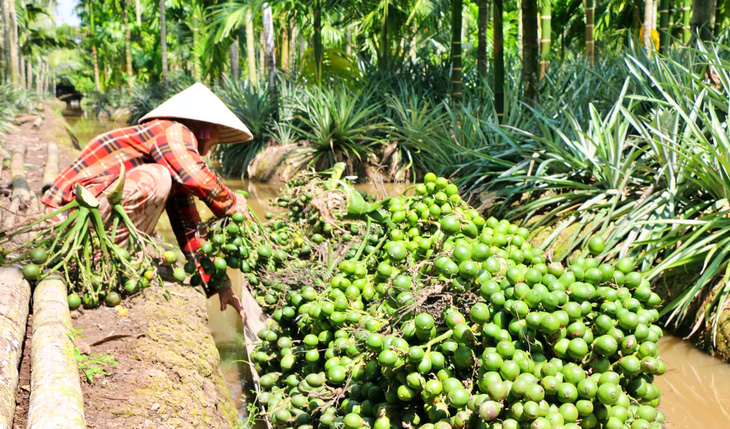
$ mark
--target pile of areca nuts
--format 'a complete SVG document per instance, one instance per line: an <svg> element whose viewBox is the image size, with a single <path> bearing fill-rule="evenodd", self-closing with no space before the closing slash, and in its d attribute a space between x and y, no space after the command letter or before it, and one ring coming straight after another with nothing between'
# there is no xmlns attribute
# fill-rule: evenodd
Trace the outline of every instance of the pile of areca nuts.
<svg viewBox="0 0 730 429"><path fill-rule="evenodd" d="M463 201L455 185L431 173L401 196L379 199L354 190L341 176L343 167L319 174L307 173L291 181L273 204L282 211L276 216L267 212L268 222L241 227L242 222L222 221L214 229L213 243L205 249L212 263L222 258L245 273L258 303L272 316L267 327L258 333L261 342L249 358L261 376L258 400L274 427L324 428L535 428L660 428L665 417L657 409L661 395L653 380L667 369L658 356L657 340L663 335L657 323L660 299L629 257L614 261L600 260L605 246L603 238L594 236L585 252L566 265L546 260L544 252L529 243L530 231L505 220L485 218Z"/></svg>

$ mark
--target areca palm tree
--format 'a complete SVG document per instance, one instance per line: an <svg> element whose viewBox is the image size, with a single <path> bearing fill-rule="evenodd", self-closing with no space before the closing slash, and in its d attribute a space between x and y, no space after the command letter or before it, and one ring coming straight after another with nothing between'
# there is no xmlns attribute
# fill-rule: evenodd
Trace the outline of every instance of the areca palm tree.
<svg viewBox="0 0 730 429"><path fill-rule="evenodd" d="M167 51L166 28L166 21L165 0L160 0L159 5L160 34L161 60L162 67L161 68L161 78L163 86L163 91L166 95L168 88L168 82L167 75L168 71L167 66Z"/></svg>
<svg viewBox="0 0 730 429"><path fill-rule="evenodd" d="M522 7L523 39L523 68L522 72L523 82L523 97L526 102L531 105L537 105L538 101L538 93L539 60L538 41L537 0L522 0Z"/></svg>

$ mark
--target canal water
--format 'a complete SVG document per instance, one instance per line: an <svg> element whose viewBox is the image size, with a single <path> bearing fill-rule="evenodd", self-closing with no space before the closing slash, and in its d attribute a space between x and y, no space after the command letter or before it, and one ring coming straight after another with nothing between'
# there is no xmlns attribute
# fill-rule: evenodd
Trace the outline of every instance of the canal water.
<svg viewBox="0 0 730 429"><path fill-rule="evenodd" d="M667 372L655 380L662 393L660 409L667 417L666 428L682 428L723 429L730 428L730 365L700 352L689 343L671 335L667 335L659 341L660 357L667 363ZM221 365L228 387L236 402L240 417L245 417L247 404L252 401L250 376L244 351L241 321L232 310L220 311L217 296L208 300L207 307L210 318L210 328L221 355ZM82 146L97 134L126 125L122 123L84 118L77 113L63 112ZM272 210L267 201L277 196L279 185L256 184L245 181L225 181L229 187L250 191L248 200L253 210L261 217L266 210ZM158 229L173 242L169 229L169 221L163 216ZM377 190L372 187L366 187L367 192L384 191L393 194L400 192L405 188L389 187ZM240 289L240 278L231 272L235 287ZM211 216L205 206L201 204L200 209L202 217Z"/></svg>

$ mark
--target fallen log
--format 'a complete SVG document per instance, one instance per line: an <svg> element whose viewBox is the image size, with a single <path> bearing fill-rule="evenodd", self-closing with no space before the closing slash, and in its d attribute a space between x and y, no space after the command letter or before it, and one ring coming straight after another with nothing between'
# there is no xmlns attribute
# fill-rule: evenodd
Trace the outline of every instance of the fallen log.
<svg viewBox="0 0 730 429"><path fill-rule="evenodd" d="M10 158L10 154L5 150L6 149L0 148L0 174L1 174L4 167L5 160Z"/></svg>
<svg viewBox="0 0 730 429"><path fill-rule="evenodd" d="M58 152L57 145L52 142L48 144L47 158L43 178L42 193L44 193L51 187L53 182L58 175L59 170L58 157Z"/></svg>
<svg viewBox="0 0 730 429"><path fill-rule="evenodd" d="M27 148L25 144L21 142L13 151L11 162L12 191L11 204L3 223L4 230L10 230L15 226L18 214L22 210L31 209L31 211L38 211L38 205L37 198L31 190L26 178L25 171L25 155Z"/></svg>
<svg viewBox="0 0 730 429"><path fill-rule="evenodd" d="M9 267L0 269L0 428L8 428L12 427L16 405L16 390L19 378L18 368L21 356L29 311L30 287L19 269Z"/></svg>
<svg viewBox="0 0 730 429"><path fill-rule="evenodd" d="M31 341L31 390L27 429L56 428L64 428L73 429L86 427L83 405L83 398L74 351L73 329L68 306L66 285L59 277L51 276L42 281L36 286L33 296L33 331Z"/></svg>

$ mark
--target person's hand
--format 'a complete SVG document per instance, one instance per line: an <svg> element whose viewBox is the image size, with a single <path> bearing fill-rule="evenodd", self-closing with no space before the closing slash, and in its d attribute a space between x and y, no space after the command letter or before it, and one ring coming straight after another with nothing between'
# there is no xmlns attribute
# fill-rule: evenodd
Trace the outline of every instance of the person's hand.
<svg viewBox="0 0 730 429"><path fill-rule="evenodd" d="M252 217L249 211L246 198L242 195L237 193L233 193L235 199L235 203L229 210L228 214L232 214L236 212L240 212L244 214L245 218L248 220L252 220Z"/></svg>
<svg viewBox="0 0 730 429"><path fill-rule="evenodd" d="M220 305L221 311L225 311L230 304L238 313L241 318L244 324L246 320L246 314L244 310L241 302L231 287L230 287L219 292Z"/></svg>

